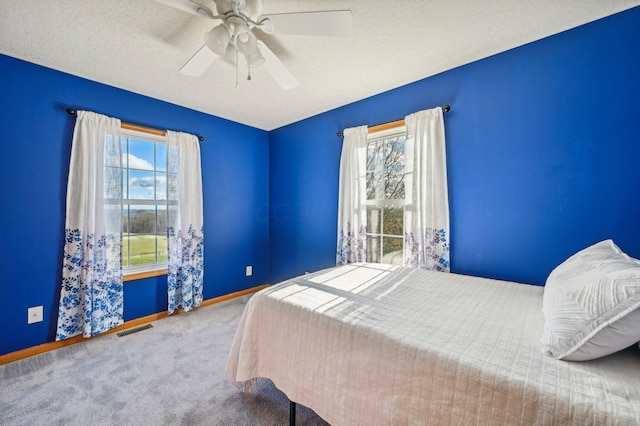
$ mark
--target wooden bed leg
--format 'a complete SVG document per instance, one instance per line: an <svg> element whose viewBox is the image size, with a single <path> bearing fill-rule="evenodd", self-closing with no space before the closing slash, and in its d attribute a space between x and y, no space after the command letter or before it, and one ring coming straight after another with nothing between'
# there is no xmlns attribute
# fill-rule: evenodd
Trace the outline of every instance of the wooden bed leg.
<svg viewBox="0 0 640 426"><path fill-rule="evenodd" d="M295 426L296 420L296 403L292 401L290 401L290 406L289 421L289 425L291 426Z"/></svg>

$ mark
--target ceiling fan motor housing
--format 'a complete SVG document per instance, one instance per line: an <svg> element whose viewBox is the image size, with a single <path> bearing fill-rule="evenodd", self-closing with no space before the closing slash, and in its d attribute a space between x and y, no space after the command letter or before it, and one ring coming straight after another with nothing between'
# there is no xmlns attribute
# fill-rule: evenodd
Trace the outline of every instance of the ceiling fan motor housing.
<svg viewBox="0 0 640 426"><path fill-rule="evenodd" d="M258 18L262 13L262 0L230 0L233 4L238 3L238 9L240 12L254 21L258 19Z"/></svg>

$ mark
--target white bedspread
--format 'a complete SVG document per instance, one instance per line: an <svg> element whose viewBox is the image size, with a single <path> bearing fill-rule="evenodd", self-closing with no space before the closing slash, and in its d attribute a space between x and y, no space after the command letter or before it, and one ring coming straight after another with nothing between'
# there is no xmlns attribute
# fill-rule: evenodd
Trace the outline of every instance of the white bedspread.
<svg viewBox="0 0 640 426"><path fill-rule="evenodd" d="M227 378L239 388L255 377L267 377L292 400L311 408L332 425L477 424L558 424L595 425L618 424L640 424L640 352L637 347L597 360L585 362L558 361L542 355L540 341L543 325L541 310L543 287L379 264L351 264L322 271L289 280L256 293L247 304L232 347L227 369Z"/></svg>

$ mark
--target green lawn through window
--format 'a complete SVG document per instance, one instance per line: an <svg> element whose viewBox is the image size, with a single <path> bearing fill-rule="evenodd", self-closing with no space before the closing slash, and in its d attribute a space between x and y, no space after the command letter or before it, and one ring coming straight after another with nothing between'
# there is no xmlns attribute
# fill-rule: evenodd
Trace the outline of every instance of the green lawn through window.
<svg viewBox="0 0 640 426"><path fill-rule="evenodd" d="M158 246L158 255L157 264L168 261L167 248L167 237L162 235L144 234L137 235L123 236L123 252L122 256L123 262L123 266L135 266L156 263L155 252L156 254L156 237ZM129 257L130 264L126 265ZM131 250L129 254L129 246Z"/></svg>

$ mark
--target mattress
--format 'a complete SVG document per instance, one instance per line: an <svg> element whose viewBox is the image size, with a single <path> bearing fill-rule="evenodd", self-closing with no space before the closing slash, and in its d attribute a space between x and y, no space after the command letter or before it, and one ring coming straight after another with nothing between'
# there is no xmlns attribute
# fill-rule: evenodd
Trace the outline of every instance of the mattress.
<svg viewBox="0 0 640 426"><path fill-rule="evenodd" d="M227 379L239 388L249 390L252 379L260 377L268 378L293 401L309 407L332 425L459 424L574 424L578 425L640 424L640 352L636 346L602 359L584 362L570 362L555 360L542 354L540 341L544 320L541 312L543 287L382 264L349 264L294 278L256 293L248 302L237 330L227 366Z"/></svg>

